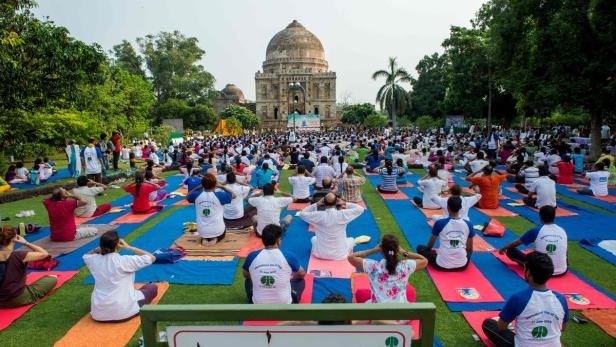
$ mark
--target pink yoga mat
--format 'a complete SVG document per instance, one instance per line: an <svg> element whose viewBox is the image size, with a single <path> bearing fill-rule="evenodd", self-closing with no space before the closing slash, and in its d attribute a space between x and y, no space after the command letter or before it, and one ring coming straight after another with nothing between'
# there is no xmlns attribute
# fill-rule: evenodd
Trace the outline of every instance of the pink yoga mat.
<svg viewBox="0 0 616 347"><path fill-rule="evenodd" d="M574 212L565 209L559 206L556 210L556 214L554 214L558 217L564 217L577 216L578 214ZM536 208L528 206L525 205L524 207L528 208L538 213L540 211ZM523 200L515 200L516 203L519 203L524 204Z"/></svg>
<svg viewBox="0 0 616 347"><path fill-rule="evenodd" d="M312 274L316 277L333 278L344 278L349 279L356 270L354 266L349 263L346 259L342 260L325 260L317 258L311 254L308 265L307 273Z"/></svg>
<svg viewBox="0 0 616 347"><path fill-rule="evenodd" d="M567 303L570 309L580 310L593 309L599 309L616 308L616 302L587 283L574 274L570 272L562 276L552 278L546 283L549 288L564 295L567 299ZM492 253L509 268L522 278L524 278L523 270L521 266L509 259L506 255L502 255L497 252Z"/></svg>
<svg viewBox="0 0 616 347"><path fill-rule="evenodd" d="M370 281L368 276L364 273L356 273L351 276L351 286L353 299L353 303L357 303L355 296L356 290L364 289L371 290ZM412 326L413 332L413 339L420 339L420 321L416 320L413 320L408 322Z"/></svg>
<svg viewBox="0 0 616 347"><path fill-rule="evenodd" d="M407 195L400 191L396 192L398 193L392 194L384 194L379 192L380 196L385 200L408 200L409 198Z"/></svg>
<svg viewBox="0 0 616 347"><path fill-rule="evenodd" d="M504 208L499 206L497 209L485 209L477 208L477 210L490 217L499 217L497 216L506 217L512 217L517 216L519 215L514 212L510 211Z"/></svg>
<svg viewBox="0 0 616 347"><path fill-rule="evenodd" d="M287 206L287 210L292 211L302 210L310 205L309 203L291 203L291 204Z"/></svg>
<svg viewBox="0 0 616 347"><path fill-rule="evenodd" d="M151 210L151 211L147 213L137 214L130 212L118 218L111 222L111 224L135 224L144 222L146 220L158 212L160 210Z"/></svg>
<svg viewBox="0 0 616 347"><path fill-rule="evenodd" d="M430 266L426 268L432 280L444 301L449 302L464 302L468 303L481 302L503 302L504 300L501 296L491 284L476 267L472 262L464 271L456 272L451 272L439 271Z"/></svg>
<svg viewBox="0 0 616 347"><path fill-rule="evenodd" d="M240 249L236 255L241 258L246 258L251 252L265 248L264 247L264 246L261 239L257 237L255 233L251 232L249 239Z"/></svg>
<svg viewBox="0 0 616 347"><path fill-rule="evenodd" d="M29 310L35 304L30 304L22 307L7 309L0 309L0 331L5 329ZM67 271L63 272L53 271L48 272L33 272L27 275L26 284L30 284L46 275L54 275L58 276L58 281L54 289L54 291L78 273L78 271ZM50 294L41 299L41 300L45 300Z"/></svg>
<svg viewBox="0 0 616 347"><path fill-rule="evenodd" d="M476 311L472 312L461 312L471 327L479 337L485 346L491 347L495 347L495 345L489 341L487 337L483 332L482 327L484 320L493 318L498 317L499 311Z"/></svg>

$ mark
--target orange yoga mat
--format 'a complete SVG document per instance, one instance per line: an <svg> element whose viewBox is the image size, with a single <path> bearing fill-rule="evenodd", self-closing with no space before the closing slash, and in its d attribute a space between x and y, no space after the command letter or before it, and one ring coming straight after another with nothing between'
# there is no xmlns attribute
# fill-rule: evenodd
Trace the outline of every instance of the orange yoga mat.
<svg viewBox="0 0 616 347"><path fill-rule="evenodd" d="M240 249L237 253L236 255L241 258L246 258L251 252L265 248L264 247L264 246L261 239L257 237L255 233L251 231L251 233L248 240Z"/></svg>
<svg viewBox="0 0 616 347"><path fill-rule="evenodd" d="M408 182L403 184L398 184L398 188L412 188L415 186L412 183Z"/></svg>
<svg viewBox="0 0 616 347"><path fill-rule="evenodd" d="M75 223L76 225L80 225L88 222L98 217L87 217L83 218L79 217L75 217Z"/></svg>
<svg viewBox="0 0 616 347"><path fill-rule="evenodd" d="M291 204L287 206L287 210L292 211L302 210L310 205L310 203L291 203Z"/></svg>
<svg viewBox="0 0 616 347"><path fill-rule="evenodd" d="M192 205L187 201L189 200L184 199L182 200L181 200L173 204L175 206L185 206Z"/></svg>
<svg viewBox="0 0 616 347"><path fill-rule="evenodd" d="M147 213L137 214L130 212L118 218L111 222L111 224L135 224L144 222L146 220L158 212L160 210L151 210L151 211Z"/></svg>
<svg viewBox="0 0 616 347"><path fill-rule="evenodd" d="M131 339L139 328L141 322L138 316L125 322L117 323L102 323L94 321L89 312L79 321L58 341L54 345L54 347L102 347L106 346L110 347L125 346ZM162 283L157 283L158 287L158 296L152 301L152 305L158 303L169 287L168 283L164 282Z"/></svg>
<svg viewBox="0 0 616 347"><path fill-rule="evenodd" d="M587 310L583 312L583 315L592 321L596 324L609 335L614 338L616 338L616 309L600 309L596 310Z"/></svg>
<svg viewBox="0 0 616 347"><path fill-rule="evenodd" d="M443 215L443 213L442 209L427 209L419 207L413 200L410 200L413 205L417 208L424 214L427 219L433 219L431 218L435 215Z"/></svg>
<svg viewBox="0 0 616 347"><path fill-rule="evenodd" d="M409 198L407 195L400 191L396 192L398 193L392 194L384 194L379 192L380 196L385 200L408 200Z"/></svg>
<svg viewBox="0 0 616 347"><path fill-rule="evenodd" d="M490 217L512 217L517 216L519 215L515 213L504 208L499 206L497 209L485 209L477 208L479 211Z"/></svg>
<svg viewBox="0 0 616 347"><path fill-rule="evenodd" d="M574 212L565 209L561 207L557 207L556 212L556 216L558 217L562 217L577 216L578 214ZM525 208L526 207L533 210L538 213L539 211L538 209L533 207L527 206L525 204ZM516 203L519 203L524 204L523 200L515 200Z"/></svg>

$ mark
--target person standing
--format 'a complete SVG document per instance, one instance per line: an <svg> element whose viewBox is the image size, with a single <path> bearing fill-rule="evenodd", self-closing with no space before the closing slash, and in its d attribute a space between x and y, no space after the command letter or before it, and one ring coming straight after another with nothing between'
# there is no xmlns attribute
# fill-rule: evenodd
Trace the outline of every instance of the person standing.
<svg viewBox="0 0 616 347"><path fill-rule="evenodd" d="M114 171L118 171L118 164L120 156L121 147L120 143L122 136L122 132L119 128L118 131L114 131L112 132L111 143L113 144L113 148L111 148L113 155L113 167Z"/></svg>
<svg viewBox="0 0 616 347"><path fill-rule="evenodd" d="M76 178L80 176L82 171L81 162L80 157L79 159L80 153L79 147L74 140L70 140L66 146L65 151L67 156L68 166L69 173L71 177Z"/></svg>
<svg viewBox="0 0 616 347"><path fill-rule="evenodd" d="M88 144L82 149L81 154L82 161L88 179L95 181L99 183L103 183L102 182L103 155L99 147L95 146L96 138L91 137Z"/></svg>

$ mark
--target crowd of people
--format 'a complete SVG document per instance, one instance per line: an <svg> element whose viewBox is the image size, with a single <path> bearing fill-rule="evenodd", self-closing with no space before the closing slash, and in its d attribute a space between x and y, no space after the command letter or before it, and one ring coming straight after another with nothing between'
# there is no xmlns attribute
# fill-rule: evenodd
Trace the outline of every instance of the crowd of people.
<svg viewBox="0 0 616 347"><path fill-rule="evenodd" d="M326 260L345 260L369 276L372 290L355 292L357 302L404 303L415 301L416 291L408 282L410 276L429 265L436 271L459 272L467 268L473 253L473 238L476 232L469 217L470 208L497 209L503 181L515 183L518 191L526 195L523 203L539 210L541 224L498 251L522 266L530 288L508 299L498 321L485 321L483 330L497 346L523 345L531 338L529 318L547 310L552 311L544 346L559 345L560 334L567 320L567 305L560 294L546 289L549 278L567 273L567 232L556 224L556 184L572 184L574 174L585 175L590 187L577 190L579 194L601 196L609 195L608 186L616 182L616 139L611 133L604 139L603 155L590 162L586 145L570 141L570 133L562 127L549 130L496 128L489 134L471 131L456 133L452 129L448 132L443 129L424 132L410 130L349 132L344 130L316 133L269 133L224 137L191 138L180 144L163 147L148 141L146 145L123 146L121 131L91 139L82 149L71 141L66 149L71 175L77 178L77 187L70 192L58 187L44 203L48 211L52 240L60 242L92 236L80 233L73 217L93 217L109 212L110 204L97 205L96 199L107 187L101 183L102 174L109 169L118 170L118 160L126 160L136 169L136 157L147 162L124 189L133 196L132 213L149 213L162 207L155 203L166 198L165 181L158 176L162 170L178 170L183 175L189 203L194 204L196 229L203 246L210 247L224 240L228 229L252 227L265 248L249 254L243 265L247 302L261 304L299 303L304 286L305 272L295 255L279 249L292 219L291 214L281 219L281 212L291 204L306 204L296 216L310 225L315 232L311 240L311 256ZM356 170L381 177L377 190L382 194L395 194L408 183L406 174L413 169L426 169L426 174L416 182L421 194L411 199L418 208L440 211L425 245L416 245L417 253L402 249L396 237L387 233L374 249L355 252L355 240L347 235L347 225L364 213L361 190L367 179ZM113 231L100 237L100 247L83 257L96 282L92 299L92 318L102 321L120 321L134 316L142 305L156 296L156 285L134 290L134 272L153 263L156 258L147 252L131 247ZM13 307L36 301L56 284L52 277L25 286L25 263L46 256L45 250L27 242L6 226L0 236L0 264L5 264L0 292L0 306ZM9 183L29 178L20 163L9 169L6 178ZM294 170L287 179L293 191L286 193L278 190L283 169ZM471 188L464 189L454 181L454 170L465 173ZM534 252L524 254L516 247L531 244ZM23 243L29 251L14 251L15 243ZM38 163L39 173L48 169L45 159ZM507 330L507 325L516 320L516 334ZM136 255L120 255L119 250L130 250ZM381 253L382 261L366 258ZM550 239L554 247L546 247L545 239ZM440 245L438 253L434 248L437 239Z"/></svg>

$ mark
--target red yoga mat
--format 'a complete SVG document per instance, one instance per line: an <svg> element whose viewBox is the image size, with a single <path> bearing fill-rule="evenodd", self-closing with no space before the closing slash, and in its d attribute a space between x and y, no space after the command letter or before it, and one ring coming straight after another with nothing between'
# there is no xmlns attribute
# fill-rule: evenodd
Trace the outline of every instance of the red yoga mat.
<svg viewBox="0 0 616 347"><path fill-rule="evenodd" d="M287 210L291 211L295 211L302 210L310 205L309 203L291 203L291 204L287 206Z"/></svg>
<svg viewBox="0 0 616 347"><path fill-rule="evenodd" d="M16 308L10 308L0 309L0 331L5 329L29 310L34 304L23 306ZM33 272L27 275L26 284L30 284L46 275L54 275L58 276L58 281L54 289L54 291L78 273L78 271L66 271L64 272L54 271L48 272ZM43 298L40 300L45 300L53 291Z"/></svg>
<svg viewBox="0 0 616 347"><path fill-rule="evenodd" d="M356 272L355 267L349 263L347 259L341 260L325 260L317 258L311 254L308 265L307 273L314 275L315 277L330 278L350 278L352 274Z"/></svg>
<svg viewBox="0 0 616 347"><path fill-rule="evenodd" d="M146 220L161 210L151 209L148 213L144 213L136 214L132 212L130 212L114 220L111 224L135 224L144 222Z"/></svg>
<svg viewBox="0 0 616 347"><path fill-rule="evenodd" d="M488 302L503 302L504 300L501 296L491 284L483 275L472 262L471 262L464 271L454 272L439 271L430 266L426 268L432 280L444 301L449 302L463 302L467 303Z"/></svg>
<svg viewBox="0 0 616 347"><path fill-rule="evenodd" d="M558 217L562 217L577 216L578 214L574 212L565 209L559 206L556 210L556 214L554 214ZM538 213L540 211L536 208L528 206L525 205L525 207L530 209ZM519 203L524 204L523 200L515 200L516 203Z"/></svg>
<svg viewBox="0 0 616 347"><path fill-rule="evenodd" d="M248 240L240 249L236 255L241 258L246 258L251 252L265 248L264 247L264 246L261 239L257 237L255 233L251 231L251 233Z"/></svg>
<svg viewBox="0 0 616 347"><path fill-rule="evenodd" d="M408 200L409 198L407 195L400 191L396 192L398 193L392 194L388 194L380 193L379 191L380 196L385 200Z"/></svg>
<svg viewBox="0 0 616 347"><path fill-rule="evenodd" d="M567 303L570 309L582 310L593 309L599 309L616 308L616 302L596 289L573 273L570 272L562 276L551 278L547 283L548 288L564 295L567 299ZM509 259L506 255L502 255L497 252L492 253L496 257L519 276L524 278L523 270L521 266Z"/></svg>
<svg viewBox="0 0 616 347"><path fill-rule="evenodd" d="M499 206L498 208L494 209L485 209L477 208L477 210L490 217L512 217L517 216L519 215L515 213L504 208Z"/></svg>
<svg viewBox="0 0 616 347"><path fill-rule="evenodd" d="M477 335L481 340L485 346L491 347L495 347L495 345L489 341L487 337L483 332L482 328L483 322L487 319L498 317L499 311L474 311L472 312L462 312L463 316Z"/></svg>

